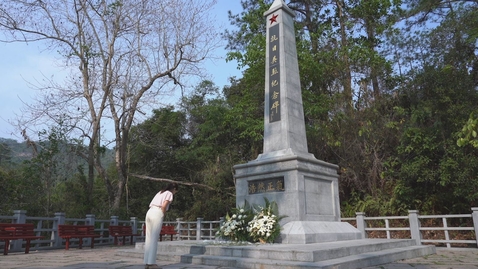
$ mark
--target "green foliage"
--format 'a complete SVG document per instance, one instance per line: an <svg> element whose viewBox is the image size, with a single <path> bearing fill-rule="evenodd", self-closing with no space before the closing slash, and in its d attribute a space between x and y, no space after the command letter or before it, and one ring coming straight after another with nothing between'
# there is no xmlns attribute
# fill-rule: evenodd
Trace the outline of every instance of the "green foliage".
<svg viewBox="0 0 478 269"><path fill-rule="evenodd" d="M474 148L478 148L478 139L477 135L478 127L478 118L475 117L473 112L468 119L468 120L459 133L459 138L457 141L457 145L461 147L462 147L468 144L474 147Z"/></svg>
<svg viewBox="0 0 478 269"><path fill-rule="evenodd" d="M24 199L27 197L23 194L23 188L30 186L27 181L25 186L22 181L18 180L19 176L18 170L8 170L0 167L0 193L3 193L0 197L0 215L9 215L13 214L13 210L17 210L23 206Z"/></svg>
<svg viewBox="0 0 478 269"><path fill-rule="evenodd" d="M133 128L130 136L129 151L130 155L129 166L131 172L149 175L161 173L160 177L173 178L184 175L174 166L185 167L185 163L178 162L174 157L176 153L175 151L185 145L187 141L185 137L186 116L183 112L174 111L174 107L166 107L159 110L154 110L151 118ZM147 164L143 160L148 160Z"/></svg>
<svg viewBox="0 0 478 269"><path fill-rule="evenodd" d="M400 145L397 149L397 157L391 170L395 172L393 176L401 182L397 187L396 193L400 199L406 201L409 207L431 213L454 212L466 212L476 199L475 195L469 195L469 190L476 191L476 169L471 160L476 159L476 154L467 150L460 150L456 144L456 132L463 124L463 120L475 107L478 96L470 90L471 86L469 76L464 72L454 69L427 68L420 74L416 76L414 82L414 89L407 91L407 96L403 96L402 103L407 112L407 120L403 127ZM460 185L454 183L464 180L468 183ZM455 201L451 205L449 201Z"/></svg>

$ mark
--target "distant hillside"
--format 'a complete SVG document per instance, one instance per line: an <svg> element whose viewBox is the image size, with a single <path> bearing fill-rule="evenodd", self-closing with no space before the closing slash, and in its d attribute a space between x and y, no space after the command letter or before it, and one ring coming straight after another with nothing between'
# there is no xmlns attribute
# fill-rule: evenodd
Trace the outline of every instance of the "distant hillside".
<svg viewBox="0 0 478 269"><path fill-rule="evenodd" d="M32 149L28 147L26 143L18 143L16 140L12 139L4 138L0 138L0 155L3 157L11 157L10 161L13 163L20 163L26 160L32 159L33 153Z"/></svg>
<svg viewBox="0 0 478 269"><path fill-rule="evenodd" d="M5 158L10 158L10 162L16 164L21 163L26 160L30 160L33 156L33 149L24 142L20 143L13 139L4 138L0 138L0 161ZM103 165L107 166L114 161L114 154L113 150L107 149L102 159ZM63 154L71 154L65 151Z"/></svg>

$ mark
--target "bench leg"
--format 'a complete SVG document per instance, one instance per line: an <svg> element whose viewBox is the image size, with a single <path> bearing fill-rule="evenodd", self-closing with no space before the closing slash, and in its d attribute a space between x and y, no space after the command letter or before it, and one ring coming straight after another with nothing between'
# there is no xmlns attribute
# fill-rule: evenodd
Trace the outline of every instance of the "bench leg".
<svg viewBox="0 0 478 269"><path fill-rule="evenodd" d="M79 239L79 249L82 249L82 243L83 241L81 237Z"/></svg>
<svg viewBox="0 0 478 269"><path fill-rule="evenodd" d="M10 240L5 240L4 249L4 253L2 254L7 255L8 255L8 252Z"/></svg>
<svg viewBox="0 0 478 269"><path fill-rule="evenodd" d="M94 248L94 237L92 237L91 240L91 248Z"/></svg>
<svg viewBox="0 0 478 269"><path fill-rule="evenodd" d="M69 238L66 238L65 246L65 250L69 250Z"/></svg>
<svg viewBox="0 0 478 269"><path fill-rule="evenodd" d="M133 245L133 236L131 236L130 239L130 245Z"/></svg>
<svg viewBox="0 0 478 269"><path fill-rule="evenodd" d="M122 245L126 245L126 236L123 236L123 238Z"/></svg>
<svg viewBox="0 0 478 269"><path fill-rule="evenodd" d="M31 240L30 239L26 239L25 252L25 254L28 254L30 249L30 242Z"/></svg>

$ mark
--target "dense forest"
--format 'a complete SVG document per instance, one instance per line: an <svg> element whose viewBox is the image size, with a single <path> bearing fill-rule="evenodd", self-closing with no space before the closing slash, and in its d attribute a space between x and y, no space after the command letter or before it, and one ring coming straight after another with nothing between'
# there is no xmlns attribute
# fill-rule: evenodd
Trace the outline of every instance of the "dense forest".
<svg viewBox="0 0 478 269"><path fill-rule="evenodd" d="M478 1L426 0L293 0L285 2L295 12L297 47L309 151L318 159L338 165L342 217L354 216L356 212L364 212L368 215L402 215L412 208L426 214L469 213L471 207L478 207ZM265 13L273 0L241 0L243 10L240 14L229 13L231 27L221 36L227 41L228 59L237 61L243 77L230 77L230 84L221 89L208 80L202 81L174 106L156 108L150 117L132 128L128 137L125 192L121 196L121 210L112 211L107 187L98 176L92 186L87 185L87 163L80 158L83 145L60 124L39 134L39 141L27 141L18 145L7 140L0 141L0 214L10 214L13 209L26 209L29 215L51 216L54 212L65 212L72 217L80 217L90 213L102 219L114 214L126 218L133 215L142 218L153 195L171 179L182 184L166 219L203 217L210 220L224 216L235 204L234 165L254 160L262 151L265 63ZM99 151L108 167L105 172L113 182L118 175L112 150L102 146ZM31 157L19 159L14 148L21 145L23 153L31 151Z"/></svg>

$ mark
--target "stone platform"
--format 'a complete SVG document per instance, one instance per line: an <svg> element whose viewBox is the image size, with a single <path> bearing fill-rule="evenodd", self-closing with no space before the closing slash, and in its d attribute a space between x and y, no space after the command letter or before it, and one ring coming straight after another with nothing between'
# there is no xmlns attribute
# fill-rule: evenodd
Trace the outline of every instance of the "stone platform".
<svg viewBox="0 0 478 269"><path fill-rule="evenodd" d="M240 268L283 269L307 268L348 269L356 269L389 263L399 260L415 258L436 253L435 246L417 246L415 240L409 239L362 239L354 240L307 244L256 244L242 245L220 244L213 241L174 241L158 242L158 261L166 261L187 264ZM142 257L144 243L137 243L134 249L126 249L118 255L125 256Z"/></svg>

